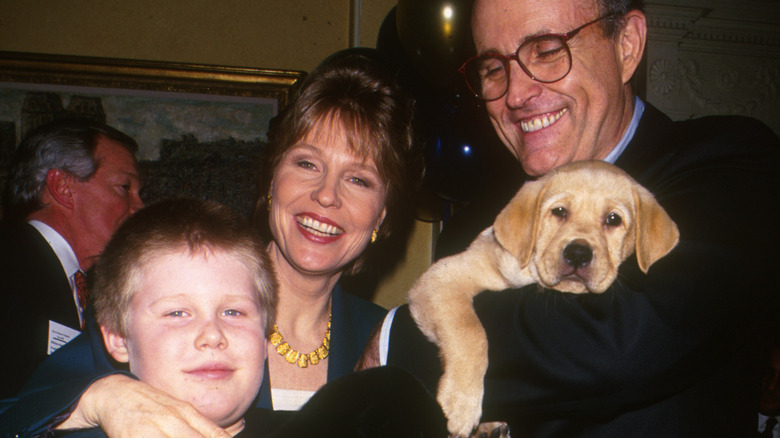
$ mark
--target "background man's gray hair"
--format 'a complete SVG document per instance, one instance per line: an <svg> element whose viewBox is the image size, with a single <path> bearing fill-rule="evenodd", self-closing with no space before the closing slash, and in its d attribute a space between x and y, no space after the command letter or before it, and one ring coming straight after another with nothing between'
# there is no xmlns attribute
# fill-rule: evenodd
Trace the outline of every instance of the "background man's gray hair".
<svg viewBox="0 0 780 438"><path fill-rule="evenodd" d="M6 189L4 214L22 218L44 207L41 202L42 193L45 187L47 172L52 169L58 169L75 176L83 181L88 180L95 172L99 164L94 160L94 151L101 136L115 141L124 147L134 156L138 149L138 145L132 138L118 130L103 123L86 119L62 119L41 126L30 132L20 144L15 152Z"/></svg>

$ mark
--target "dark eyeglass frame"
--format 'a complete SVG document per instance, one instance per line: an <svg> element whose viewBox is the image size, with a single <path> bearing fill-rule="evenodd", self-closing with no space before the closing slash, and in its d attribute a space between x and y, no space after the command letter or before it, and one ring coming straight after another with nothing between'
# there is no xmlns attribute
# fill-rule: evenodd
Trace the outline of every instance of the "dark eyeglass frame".
<svg viewBox="0 0 780 438"><path fill-rule="evenodd" d="M571 69L572 65L571 52L567 41L574 38L580 31L589 26L609 18L620 16L616 13L610 13L599 17L565 33L551 33L539 35L529 38L520 45L514 53L508 55L504 55L499 53L488 53L471 57L458 68L459 72L463 75L467 85L472 92L478 98L484 101L493 101L501 98L508 92L510 81L510 68L509 61L514 59L524 72L532 79L541 83L553 83L561 80L567 76ZM541 80L533 75L524 64L520 61L519 54L522 49L527 46L543 39L552 38L559 38L568 58L568 68L562 76L553 80ZM466 70L466 66L477 60L486 58L493 58L501 61L507 76L505 91L496 97L491 99L482 98L469 82Z"/></svg>

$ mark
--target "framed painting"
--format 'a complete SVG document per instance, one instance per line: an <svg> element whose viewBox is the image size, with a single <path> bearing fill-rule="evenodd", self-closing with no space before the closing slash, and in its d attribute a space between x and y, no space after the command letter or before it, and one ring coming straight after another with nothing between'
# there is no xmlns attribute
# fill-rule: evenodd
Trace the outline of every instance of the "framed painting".
<svg viewBox="0 0 780 438"><path fill-rule="evenodd" d="M58 118L79 116L100 120L130 135L140 144L138 156L143 184L142 198L148 203L164 197L185 196L218 200L247 215L251 214L256 195L255 188L260 155L266 142L269 121L287 104L306 74L299 71L101 58L35 54L0 51L0 181L5 182L13 150L27 131L39 125Z"/></svg>

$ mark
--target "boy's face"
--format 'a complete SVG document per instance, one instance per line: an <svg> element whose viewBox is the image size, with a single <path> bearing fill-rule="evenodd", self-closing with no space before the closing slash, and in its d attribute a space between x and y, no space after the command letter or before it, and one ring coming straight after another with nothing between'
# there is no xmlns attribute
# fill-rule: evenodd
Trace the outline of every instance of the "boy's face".
<svg viewBox="0 0 780 438"><path fill-rule="evenodd" d="M126 338L102 328L108 350L117 361L129 362L131 371L142 381L179 399L190 403L204 415L222 427L240 426L239 422L255 398L263 378L266 355L266 343L259 306L254 293L252 273L232 254L220 251L191 254L184 248L154 256L143 266L139 288L131 299Z"/></svg>

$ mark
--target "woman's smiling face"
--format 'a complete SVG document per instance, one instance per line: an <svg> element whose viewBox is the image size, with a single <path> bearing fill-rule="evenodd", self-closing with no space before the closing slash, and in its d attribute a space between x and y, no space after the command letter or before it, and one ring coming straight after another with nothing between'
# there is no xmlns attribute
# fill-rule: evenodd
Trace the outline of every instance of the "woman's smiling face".
<svg viewBox="0 0 780 438"><path fill-rule="evenodd" d="M384 218L387 187L380 175L372 158L358 156L349 145L344 128L338 119L327 118L286 152L276 170L272 183L269 222L275 245L290 265L299 272L318 275L338 274L362 253L370 241L372 231L380 226Z"/></svg>

